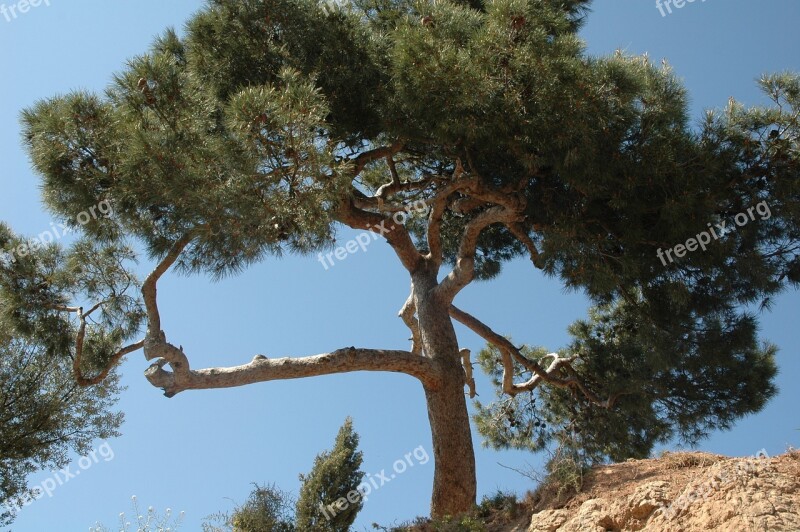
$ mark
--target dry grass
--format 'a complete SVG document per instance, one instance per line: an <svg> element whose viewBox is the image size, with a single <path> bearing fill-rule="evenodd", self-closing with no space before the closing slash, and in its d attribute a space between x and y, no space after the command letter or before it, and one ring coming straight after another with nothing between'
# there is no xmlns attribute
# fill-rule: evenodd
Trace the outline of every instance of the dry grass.
<svg viewBox="0 0 800 532"><path fill-rule="evenodd" d="M706 467L726 458L721 456L695 452L670 452L668 451L662 454L660 460L665 469L671 470L674 469L681 469L689 467Z"/></svg>

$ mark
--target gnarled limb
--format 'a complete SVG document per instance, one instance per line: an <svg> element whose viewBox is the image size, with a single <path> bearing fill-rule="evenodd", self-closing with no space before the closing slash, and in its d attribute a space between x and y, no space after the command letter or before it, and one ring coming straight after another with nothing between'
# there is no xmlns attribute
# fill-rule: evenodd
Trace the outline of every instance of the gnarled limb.
<svg viewBox="0 0 800 532"><path fill-rule="evenodd" d="M473 316L451 305L449 314L455 319L473 331L489 343L497 347L501 354L501 362L503 366L503 377L502 381L503 391L512 396L535 389L544 382L554 386L580 391L588 401L605 408L611 408L620 394L615 394L605 400L601 399L584 385L572 366L578 356L562 357L555 353L551 353L546 356L553 358L552 362L545 368L524 356L508 339L497 333ZM532 373L532 377L524 383L513 383L514 367L515 360ZM563 376L566 371L567 376Z"/></svg>

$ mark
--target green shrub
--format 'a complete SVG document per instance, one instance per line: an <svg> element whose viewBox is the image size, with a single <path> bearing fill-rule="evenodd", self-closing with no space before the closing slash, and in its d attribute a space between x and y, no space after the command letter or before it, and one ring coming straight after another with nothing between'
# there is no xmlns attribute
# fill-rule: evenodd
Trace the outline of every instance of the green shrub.
<svg viewBox="0 0 800 532"><path fill-rule="evenodd" d="M360 469L363 459L362 453L357 450L359 435L353 431L352 420L348 417L337 435L333 450L323 452L316 457L311 472L307 475L300 475L302 485L297 506L297 528L304 532L347 532L363 506L363 498L357 490L365 474ZM346 507L338 510L334 503L343 498L346 502Z"/></svg>

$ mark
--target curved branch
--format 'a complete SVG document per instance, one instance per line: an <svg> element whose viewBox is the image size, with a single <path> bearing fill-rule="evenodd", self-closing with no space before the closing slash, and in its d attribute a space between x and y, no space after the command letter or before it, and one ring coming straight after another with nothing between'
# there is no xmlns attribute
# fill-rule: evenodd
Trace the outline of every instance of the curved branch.
<svg viewBox="0 0 800 532"><path fill-rule="evenodd" d="M463 179L464 169L460 159L457 159L451 182L435 195L431 202L432 205L428 223L427 234L429 253L427 258L438 268L443 260L442 252L441 223L448 206L450 196L460 190L469 188L477 184L477 178Z"/></svg>
<svg viewBox="0 0 800 532"><path fill-rule="evenodd" d="M157 302L157 282L176 261L182 252L193 238L191 234L187 234L173 244L172 248L145 280L141 289L148 319L148 328L147 337L161 333L161 322Z"/></svg>
<svg viewBox="0 0 800 532"><path fill-rule="evenodd" d="M171 397L184 390L235 387L263 381L289 379L356 371L379 371L400 372L416 377L428 387L437 388L440 384L440 375L431 361L407 351L399 351L347 348L324 354L301 358L285 358L270 360L262 356L255 357L250 363L240 366L192 370L182 347L176 347L167 341L165 333L160 329L161 325L157 299L157 284L159 279L176 261L180 254L191 241L191 237L187 235L173 245L170 251L147 278L142 287L148 319L148 332L144 342L145 359L149 360L158 359L145 372L147 379L155 386L163 389L166 396ZM171 372L165 369L166 364L170 366Z"/></svg>
<svg viewBox="0 0 800 532"><path fill-rule="evenodd" d="M533 240L521 224L517 223L508 224L507 227L514 237L515 237L525 246L528 251L530 260L535 267L541 269L539 262L539 251Z"/></svg>
<svg viewBox="0 0 800 532"><path fill-rule="evenodd" d="M394 250L404 267L410 272L415 271L421 263L422 258L406 228L401 224L395 222L392 217L368 211L361 207L370 208L369 202L374 201L379 211L383 204L383 196L375 198L369 198L356 188L351 186L350 192L340 202L335 218L339 222L355 229L367 230L383 236ZM403 149L404 143L399 140L390 145L377 148L361 153L350 161L354 164L352 175L354 180L369 163L381 159L391 160L390 169L393 173L392 186L400 179L394 175L396 169L391 158Z"/></svg>
<svg viewBox="0 0 800 532"><path fill-rule="evenodd" d="M389 146L383 146L361 153L350 161L354 164L353 176L356 176L361 173L367 164L376 160L393 156L402 150L404 143L398 140L393 143Z"/></svg>
<svg viewBox="0 0 800 532"><path fill-rule="evenodd" d="M307 357L270 359L260 355L247 364L231 367L191 370L186 366L175 367L169 357L174 356L177 349L170 346L163 350L167 356L150 366L145 374L150 383L164 390L166 396L171 397L182 391L193 389L208 389L236 387L261 382L302 378L359 371L382 371L403 373L418 378L426 387L439 388L440 382L438 374L430 360L407 351L395 350L381 350L350 347L331 352ZM163 368L168 362L174 371L168 371Z"/></svg>
<svg viewBox="0 0 800 532"><path fill-rule="evenodd" d="M353 195L340 202L336 220L352 228L370 231L384 237L393 249L403 265L410 272L416 271L421 264L423 258L417 249L407 229L402 224L398 223L391 217L359 209L355 204ZM353 189L352 193L357 194L357 190Z"/></svg>
<svg viewBox="0 0 800 532"><path fill-rule="evenodd" d="M479 214L467 224L460 243L455 267L442 281L436 290L445 301L452 302L456 295L474 279L475 269L475 255L479 238L482 231L492 225L499 223L512 223L517 221L520 215L502 206L496 206L488 209Z"/></svg>
<svg viewBox="0 0 800 532"><path fill-rule="evenodd" d="M579 390L588 401L604 408L612 408L616 400L622 394L615 394L605 400L601 399L584 385L572 366L577 357L561 357L556 353L551 353L546 356L554 358L546 369L541 366L536 362L527 358L505 337L497 333L473 316L451 305L450 310L450 315L491 344L498 348L501 354L501 360L503 367L502 387L504 392L512 396L524 392L531 391L544 382L557 387ZM529 380L523 383L513 383L514 367L514 360L520 364L533 374ZM568 377L558 376L563 374L563 370L569 373Z"/></svg>
<svg viewBox="0 0 800 532"><path fill-rule="evenodd" d="M449 312L452 318L466 326L486 341L494 345L500 350L501 356L501 361L504 369L503 373L502 390L510 395L515 395L519 392L513 382L513 353L517 350L508 339L494 332L487 326L469 314L452 305L449 308Z"/></svg>

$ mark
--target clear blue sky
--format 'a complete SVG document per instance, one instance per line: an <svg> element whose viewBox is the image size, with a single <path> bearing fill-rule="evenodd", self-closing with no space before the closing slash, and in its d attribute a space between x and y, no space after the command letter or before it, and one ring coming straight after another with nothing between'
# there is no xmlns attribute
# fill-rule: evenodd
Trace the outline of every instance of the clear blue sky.
<svg viewBox="0 0 800 532"><path fill-rule="evenodd" d="M22 511L13 531L85 531L97 520L113 527L120 512L128 512L133 493L144 506L186 511L184 530L199 530L202 517L244 501L254 482L275 483L296 493L299 473L308 471L317 452L329 447L342 420L350 414L361 437L366 472L375 474L420 445L430 452L430 436L422 389L414 379L398 375L353 374L296 381L264 383L232 390L188 392L167 400L141 376L147 364L140 353L129 356L122 368L127 389L119 404L126 414L122 437L109 442L115 459L99 462ZM327 271L313 258L289 257L264 263L237 277L213 285L208 279L167 276L160 284L162 316L170 340L183 345L194 367L240 364L258 353L277 356L314 354L352 345L381 348L407 348L407 331L395 315L407 296L408 278L384 244L376 243ZM126 59L144 51L155 35L168 26L178 27L201 6L201 0L51 0L7 22L0 14L0 102L0 218L23 234L34 235L47 229L52 218L41 207L37 180L19 143L19 110L40 99L80 88L101 92ZM800 69L800 1L698 0L662 18L653 0L598 0L583 34L592 54L608 54L618 48L669 60L690 90L694 118L706 108L723 106L731 95L747 104L764 103L753 82L763 72ZM559 284L522 262L510 264L498 281L470 287L460 298L459 305L518 341L557 348L567 343L566 325L585 315L587 301L579 294L565 294ZM796 337L800 295L789 291L762 318L762 335L779 345L780 393L760 414L743 420L730 432L712 434L699 448L728 455L751 455L763 448L771 455L800 444L800 385L800 340ZM361 531L375 521L385 525L427 513L434 463L410 468L370 497L356 523ZM534 487L530 481L500 465L522 468L540 465L543 457L517 452L495 452L482 449L476 435L480 495L500 488L521 493ZM476 351L483 345L477 337L459 328L460 343ZM493 392L481 376L478 391L487 400ZM53 475L45 472L30 479L35 483Z"/></svg>

